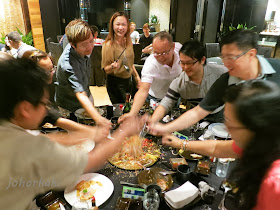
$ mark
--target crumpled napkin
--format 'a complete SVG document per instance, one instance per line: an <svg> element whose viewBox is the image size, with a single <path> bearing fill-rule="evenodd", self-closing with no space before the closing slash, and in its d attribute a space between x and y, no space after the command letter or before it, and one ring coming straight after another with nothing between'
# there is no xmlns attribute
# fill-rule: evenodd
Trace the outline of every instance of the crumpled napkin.
<svg viewBox="0 0 280 210"><path fill-rule="evenodd" d="M199 191L197 187L192 184L192 183L188 181L181 186L173 190L169 191L165 193L165 199L173 208L178 209L183 207L191 202L199 195Z"/></svg>

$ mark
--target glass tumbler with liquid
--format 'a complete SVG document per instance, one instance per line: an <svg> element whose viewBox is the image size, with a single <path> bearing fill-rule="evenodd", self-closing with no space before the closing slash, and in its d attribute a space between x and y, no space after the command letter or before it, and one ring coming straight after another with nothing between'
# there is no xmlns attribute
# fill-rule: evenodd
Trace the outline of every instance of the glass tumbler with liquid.
<svg viewBox="0 0 280 210"><path fill-rule="evenodd" d="M156 189L153 188L151 189L147 192L145 194L143 200L143 205L145 210L158 210L160 202L160 198L158 193Z"/></svg>
<svg viewBox="0 0 280 210"><path fill-rule="evenodd" d="M229 159L227 158L218 158L216 169L216 175L219 177L226 177L229 166Z"/></svg>

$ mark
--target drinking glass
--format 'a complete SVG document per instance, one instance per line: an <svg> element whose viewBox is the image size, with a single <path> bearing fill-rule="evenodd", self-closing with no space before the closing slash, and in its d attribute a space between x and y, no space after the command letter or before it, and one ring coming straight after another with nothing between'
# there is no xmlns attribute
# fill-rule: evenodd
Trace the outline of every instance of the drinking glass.
<svg viewBox="0 0 280 210"><path fill-rule="evenodd" d="M89 210L89 206L87 202L85 201L78 201L74 203L72 207L72 210Z"/></svg>
<svg viewBox="0 0 280 210"><path fill-rule="evenodd" d="M226 177L229 166L229 162L228 158L218 158L216 169L216 175L219 177Z"/></svg>

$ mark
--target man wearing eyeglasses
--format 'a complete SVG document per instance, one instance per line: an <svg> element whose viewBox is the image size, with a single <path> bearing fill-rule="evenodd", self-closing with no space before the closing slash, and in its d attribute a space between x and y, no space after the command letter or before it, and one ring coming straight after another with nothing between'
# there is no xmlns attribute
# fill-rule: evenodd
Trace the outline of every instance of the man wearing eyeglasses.
<svg viewBox="0 0 280 210"><path fill-rule="evenodd" d="M249 30L235 30L230 32L223 38L222 42L221 57L226 67L228 68L228 72L223 74L212 86L202 101L194 108L188 111L178 118L170 123L164 125L159 123L157 124L150 124L149 127L151 132L159 135L185 129L203 119L218 107L224 104L223 97L228 86L247 80L256 79L270 80L279 84L280 80L280 73L278 72L280 68L280 59L266 59L261 56L257 55L257 34Z"/></svg>
<svg viewBox="0 0 280 210"><path fill-rule="evenodd" d="M183 71L180 76L173 80L171 84L165 97L161 100L160 104L157 108L152 116L152 121L157 122L163 118L174 106L177 101L181 96L181 102L189 108L195 107L205 96L208 91L213 84L223 73L227 72L227 69L222 65L210 64L206 64L205 49L202 43L196 40L192 40L183 44L182 48L181 48L179 53L180 57L180 63ZM223 106L220 106L211 113L207 118L207 120L218 122L223 120Z"/></svg>
<svg viewBox="0 0 280 210"><path fill-rule="evenodd" d="M123 115L119 120L120 123L128 116L137 115L139 111L142 107L146 99L148 101L153 100L156 102L160 102L167 92L169 86L174 79L179 76L182 71L179 61L179 52L178 52L182 45L179 43L174 43L172 36L168 32L162 31L155 35L153 39L153 52L146 60L141 73L141 84L139 89L135 95L132 106L131 111L127 114Z"/></svg>
<svg viewBox="0 0 280 210"><path fill-rule="evenodd" d="M110 125L110 121L100 115L92 103L93 99L92 99L89 86L92 75L88 72L91 72L89 55L90 56L94 47L94 42L93 31L87 22L78 19L70 22L66 28L66 35L69 42L59 59L56 76L55 89L55 101L62 113L66 113L66 115L70 115L70 119L75 119L75 111L81 108L84 108L90 117L99 125Z"/></svg>

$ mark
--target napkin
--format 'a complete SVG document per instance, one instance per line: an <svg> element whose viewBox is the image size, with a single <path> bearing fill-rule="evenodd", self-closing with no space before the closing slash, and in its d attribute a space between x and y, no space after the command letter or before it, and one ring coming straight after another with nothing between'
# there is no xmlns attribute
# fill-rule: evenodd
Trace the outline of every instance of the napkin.
<svg viewBox="0 0 280 210"><path fill-rule="evenodd" d="M169 191L165 193L165 199L173 208L178 209L183 207L191 202L199 195L199 191L198 188L188 181L181 186L173 190Z"/></svg>

